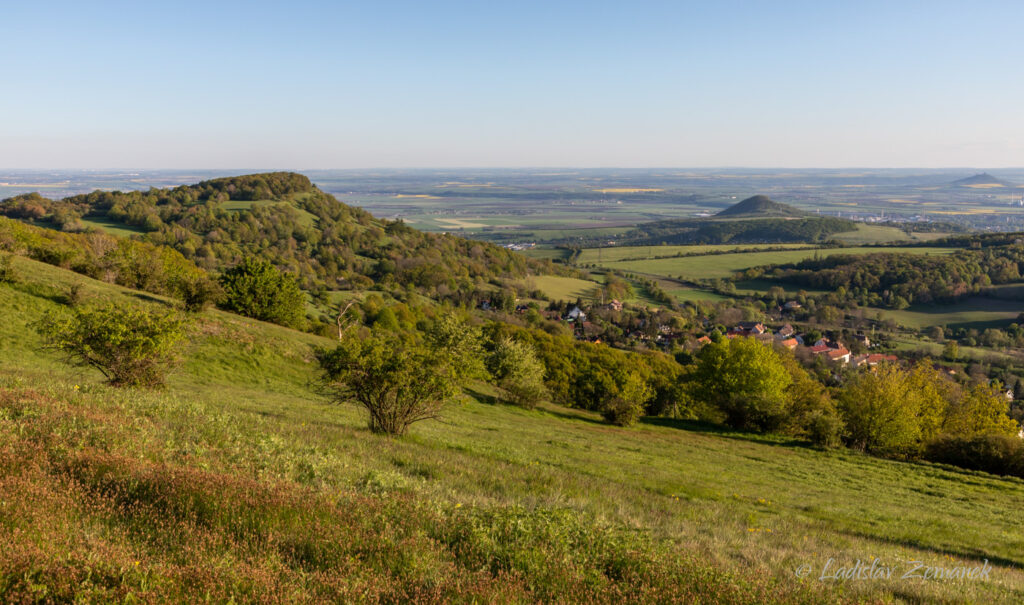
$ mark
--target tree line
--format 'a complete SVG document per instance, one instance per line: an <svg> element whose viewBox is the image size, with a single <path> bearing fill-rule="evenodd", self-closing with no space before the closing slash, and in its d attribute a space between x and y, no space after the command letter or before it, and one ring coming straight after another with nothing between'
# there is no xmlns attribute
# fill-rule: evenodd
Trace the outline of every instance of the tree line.
<svg viewBox="0 0 1024 605"><path fill-rule="evenodd" d="M905 254L886 252L861 255L840 254L803 260L797 263L753 268L744 272L738 279L767 279L811 289L827 290L836 293L842 303L852 303L864 306L881 306L900 309L916 303L948 302L977 293L992 285L1019 282L1024 268L1024 244L1009 244L981 249L966 249L947 255Z"/></svg>

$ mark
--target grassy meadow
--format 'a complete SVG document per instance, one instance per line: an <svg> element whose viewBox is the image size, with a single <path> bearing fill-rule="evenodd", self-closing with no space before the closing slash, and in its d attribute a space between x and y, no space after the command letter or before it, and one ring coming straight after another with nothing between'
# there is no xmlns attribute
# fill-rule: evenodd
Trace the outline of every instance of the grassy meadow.
<svg viewBox="0 0 1024 605"><path fill-rule="evenodd" d="M858 223L856 231L834 234L834 238L848 245L853 245L915 241L931 241L949 236L949 233L937 232L912 232L908 233L896 227L863 223Z"/></svg>
<svg viewBox="0 0 1024 605"><path fill-rule="evenodd" d="M933 326L964 327L982 330L993 327L1002 327L1015 320L1024 310L1024 305L1018 300L1007 300L978 296L973 296L950 303L938 305L913 305L904 310L884 309L876 309L885 318L892 319L902 326L917 329Z"/></svg>
<svg viewBox="0 0 1024 605"><path fill-rule="evenodd" d="M582 250L577 260L578 264L600 264L636 260L647 260L674 256L680 254L705 254L725 252L755 251L770 247L764 244L741 245L733 244L721 244L719 245L669 245L647 246L618 246L599 248L591 248ZM781 244L771 247L797 250L814 248L812 244Z"/></svg>
<svg viewBox="0 0 1024 605"><path fill-rule="evenodd" d="M823 249L807 248L791 250L744 252L698 256L623 260L619 261L603 260L600 266L624 271L692 280L727 278L739 271L752 267L764 265L792 263L818 256L824 257L840 254L867 254L883 252L914 254L950 254L957 249L933 247L926 248L904 247L852 247ZM662 256L655 252L659 247L633 247L642 256L646 250L653 256ZM626 249L619 248L617 252L622 253Z"/></svg>
<svg viewBox="0 0 1024 605"><path fill-rule="evenodd" d="M164 391L120 391L103 385L98 372L67 367L41 346L29 324L60 303L71 282L83 282L86 299L158 306L167 301L17 258L21 284L0 286L0 491L0 602L688 602L760 603L917 602L1015 603L1024 600L1024 530L1019 523L1024 481L935 465L881 460L845 450L822 452L797 443L680 421L652 418L631 429L608 426L594 414L547 404L534 411L495 404L486 387L470 388L466 400L448 407L441 420L415 424L407 438L395 439L369 433L360 409L328 405L314 391L310 347L332 341L212 310L195 319L185 361ZM831 556L845 564L878 558L902 571L912 559L935 565L992 563L992 581L891 580L832 582L796 578L794 570L805 563L819 570Z"/></svg>

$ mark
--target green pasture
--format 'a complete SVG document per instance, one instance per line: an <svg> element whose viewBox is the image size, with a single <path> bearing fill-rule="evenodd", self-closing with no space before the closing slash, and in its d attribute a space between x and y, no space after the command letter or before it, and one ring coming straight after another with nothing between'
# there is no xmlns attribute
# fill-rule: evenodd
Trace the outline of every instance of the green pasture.
<svg viewBox="0 0 1024 605"><path fill-rule="evenodd" d="M1004 327L1015 320L1024 310L1024 302L979 296L964 298L954 303L929 305L914 305L904 310L876 309L883 317L896 321L898 325L909 328L918 329L934 326L976 328L981 330L994 327Z"/></svg>
<svg viewBox="0 0 1024 605"><path fill-rule="evenodd" d="M603 261L602 266L625 271L693 280L728 278L740 271L757 266L794 263L814 257L826 257L838 254L869 254L883 252L913 254L949 254L955 252L955 248L921 247L887 247L883 248L865 247L854 247L850 248L809 249L709 255L705 256L667 258L647 260L617 261Z"/></svg>

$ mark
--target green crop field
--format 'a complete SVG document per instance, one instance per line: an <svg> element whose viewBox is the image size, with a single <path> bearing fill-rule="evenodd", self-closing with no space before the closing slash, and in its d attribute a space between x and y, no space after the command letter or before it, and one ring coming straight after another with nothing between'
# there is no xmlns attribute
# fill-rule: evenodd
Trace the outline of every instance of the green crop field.
<svg viewBox="0 0 1024 605"><path fill-rule="evenodd" d="M819 255L825 257L837 254L866 254L883 252L915 254L950 254L957 249L932 247L923 248L907 247L888 247L884 248L854 247L852 248L810 249L709 255L703 256L666 258L647 260L617 261L604 261L601 266L624 271L692 280L727 278L739 271L756 266L776 264L793 263Z"/></svg>
<svg viewBox="0 0 1024 605"><path fill-rule="evenodd" d="M39 601L323 601L604 602L639 601L755 603L876 601L1019 602L1024 598L1024 533L1018 517L1024 482L930 464L887 461L844 450L823 452L779 439L728 432L685 421L651 419L630 430L602 424L594 414L547 404L533 411L491 403L486 387L471 391L468 401L448 407L441 420L415 424L409 437L397 439L371 434L359 409L328 405L311 388L310 346L332 341L216 311L197 317L185 362L165 391L118 390L103 385L96 371L70 369L41 345L30 326L72 282L82 282L86 299L159 306L167 302L18 257L14 264L22 282L0 288L0 486L2 490L0 592L31 585L51 591ZM912 559L942 565L991 563L992 582L902 580L837 583L796 580L793 571L804 563L820 569L830 556L847 564L875 558L905 570Z"/></svg>
<svg viewBox="0 0 1024 605"><path fill-rule="evenodd" d="M1012 300L1005 300L987 297L969 297L950 304L934 305L915 305L903 310L877 309L884 318L894 319L901 326L918 329L932 326L959 327L982 329L993 327L1003 327L1012 322L1024 311L1024 303Z"/></svg>
<svg viewBox="0 0 1024 605"><path fill-rule="evenodd" d="M520 253L531 258L534 258L548 260L564 260L568 258L570 254L568 249L545 247L537 247L521 251Z"/></svg>
<svg viewBox="0 0 1024 605"><path fill-rule="evenodd" d="M730 297L713 292L674 284L670 286L668 285L662 288L667 292L681 302L691 301L689 302L706 301L715 302L719 301L732 300Z"/></svg>
<svg viewBox="0 0 1024 605"><path fill-rule="evenodd" d="M541 291L552 300L559 300L572 301L578 298L591 298L599 286L598 282L570 277L566 277L543 275L528 278L525 284L529 289L537 289Z"/></svg>
<svg viewBox="0 0 1024 605"><path fill-rule="evenodd" d="M819 295L824 293L824 291L815 289L805 288L791 284L766 280L749 280L745 281L739 281L735 283L737 293L744 295L756 295L761 294L773 287L780 287L789 295L795 295L802 291L811 295Z"/></svg>
<svg viewBox="0 0 1024 605"><path fill-rule="evenodd" d="M846 244L851 245L913 241L930 241L949 236L949 233L935 232L914 232L908 233L896 227L890 226L858 223L856 231L835 234L834 238Z"/></svg>
<svg viewBox="0 0 1024 605"><path fill-rule="evenodd" d="M747 251L764 249L770 246L763 244L743 245L727 244L720 245L676 245L654 246L620 246L583 249L576 261L581 264L601 264L629 260L643 260L674 256L680 254L703 254L730 251ZM814 248L809 244L780 244L770 247L793 249L803 249Z"/></svg>

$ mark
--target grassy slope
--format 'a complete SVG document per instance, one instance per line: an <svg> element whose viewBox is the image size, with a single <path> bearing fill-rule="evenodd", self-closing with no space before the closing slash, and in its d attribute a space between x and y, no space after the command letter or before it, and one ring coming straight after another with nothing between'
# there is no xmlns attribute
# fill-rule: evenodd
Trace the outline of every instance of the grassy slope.
<svg viewBox="0 0 1024 605"><path fill-rule="evenodd" d="M309 391L308 345L326 341L218 312L204 315L188 362L165 393L125 393L102 386L94 372L68 369L39 347L27 323L55 304L59 289L74 279L86 282L88 296L124 300L137 294L19 258L15 266L36 285L0 286L0 487L0 541L12 555L0 559L0 585L48 587L54 594L71 581L81 592L89 569L94 602L131 590L149 600L199 598L208 589L215 600L385 599L572 600L653 600L655 593L621 595L621 586L646 584L664 600L762 602L776 600L935 599L1011 602L1024 600L1024 534L1018 521L1024 482L926 465L883 461L848 452L823 453L795 445L666 421L650 421L633 430L608 427L592 414L550 406L534 412L473 401L448 409L443 421L419 424L406 439L392 440L367 433L359 410L325 405ZM914 558L936 564L987 559L997 563L992 582L854 582L843 586L796 583L790 570L805 562L819 567L831 555L847 562L874 556L892 564ZM632 546L636 530L655 539L651 546ZM533 517L521 510L552 511Z"/></svg>

